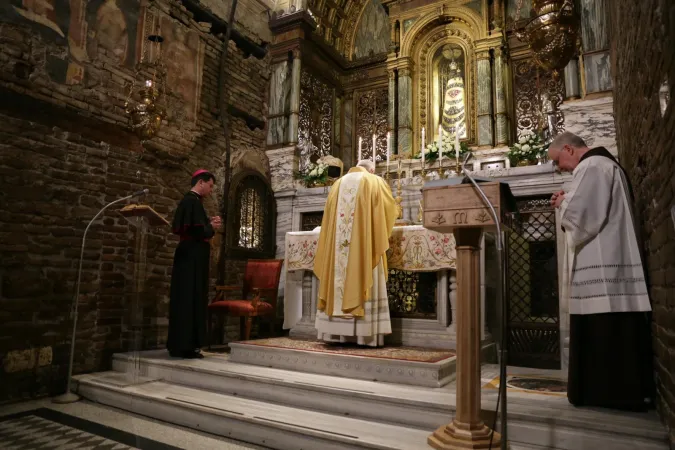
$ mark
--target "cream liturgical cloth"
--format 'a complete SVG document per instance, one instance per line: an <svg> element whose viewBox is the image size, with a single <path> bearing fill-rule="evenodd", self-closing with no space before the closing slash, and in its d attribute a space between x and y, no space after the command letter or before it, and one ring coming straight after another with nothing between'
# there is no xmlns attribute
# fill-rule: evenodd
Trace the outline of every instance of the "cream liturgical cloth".
<svg viewBox="0 0 675 450"><path fill-rule="evenodd" d="M450 234L443 234L427 229L420 225L394 227L389 240L389 248L386 254L388 268L404 271L415 272L424 272L456 269L456 253L454 236ZM320 226L311 231L287 232L285 238L285 266L284 303L284 329L293 328L301 319L303 315L303 280L304 272L313 270L316 253L320 232Z"/></svg>
<svg viewBox="0 0 675 450"><path fill-rule="evenodd" d="M364 168L355 167L333 185L327 199L315 260L314 273L320 281L318 299L316 325L320 339L332 341L353 341L363 345L383 345L383 335L392 333L386 289L387 260L384 256L389 246L389 240L398 211L389 187L380 177L368 173Z"/></svg>

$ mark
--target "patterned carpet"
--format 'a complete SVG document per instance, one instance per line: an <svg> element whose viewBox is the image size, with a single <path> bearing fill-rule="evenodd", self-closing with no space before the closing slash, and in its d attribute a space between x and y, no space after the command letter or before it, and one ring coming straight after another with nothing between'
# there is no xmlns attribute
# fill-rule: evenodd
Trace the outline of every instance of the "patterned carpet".
<svg viewBox="0 0 675 450"><path fill-rule="evenodd" d="M377 358L411 361L434 363L455 356L454 350L438 350L412 347L392 346L387 346L383 348L371 348L359 346L351 344L338 344L309 340L299 339L284 337L278 338L262 339L249 341L245 341L246 344L270 347L308 351Z"/></svg>
<svg viewBox="0 0 675 450"><path fill-rule="evenodd" d="M40 450L47 449L54 450L59 449L82 450L88 449L117 450L139 449L144 450L178 450L178 448L102 425L46 408L42 408L5 417L0 417L0 447L4 450Z"/></svg>
<svg viewBox="0 0 675 450"><path fill-rule="evenodd" d="M512 391L560 396L567 396L567 382L564 380L550 377L513 375L507 376L507 389ZM500 377L496 377L484 385L485 388L498 389Z"/></svg>

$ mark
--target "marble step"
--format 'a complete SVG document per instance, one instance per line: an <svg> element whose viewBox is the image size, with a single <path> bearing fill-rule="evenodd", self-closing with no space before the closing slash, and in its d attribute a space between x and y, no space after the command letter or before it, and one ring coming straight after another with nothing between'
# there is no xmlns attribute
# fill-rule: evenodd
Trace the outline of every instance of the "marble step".
<svg viewBox="0 0 675 450"><path fill-rule="evenodd" d="M454 385L439 388L428 388L358 380L234 363L228 360L228 355L211 355L201 360L183 360L169 358L165 351L141 352L140 363L141 373L148 377L203 390L270 402L292 407L431 431L453 418L456 399ZM589 449L667 449L665 430L654 415L624 413L612 411L577 409L568 404L565 397L509 392L509 437L512 443L535 448L556 448L568 450ZM119 372L131 371L135 361L131 354L115 354L112 366ZM496 390L483 389L482 404L487 422L496 405ZM607 442L612 442L612 447L606 447Z"/></svg>
<svg viewBox="0 0 675 450"><path fill-rule="evenodd" d="M277 449L300 450L337 450L360 449L402 450L426 449L427 431L339 416L201 390L160 381L145 379L136 384L128 384L123 374L116 371L76 376L77 392L89 400L159 420L246 442Z"/></svg>
<svg viewBox="0 0 675 450"><path fill-rule="evenodd" d="M230 361L245 364L257 365L274 368L363 380L430 387L441 387L453 381L455 377L456 357L449 357L436 362L426 362L361 356L258 345L246 342L234 342L228 344L231 350Z"/></svg>

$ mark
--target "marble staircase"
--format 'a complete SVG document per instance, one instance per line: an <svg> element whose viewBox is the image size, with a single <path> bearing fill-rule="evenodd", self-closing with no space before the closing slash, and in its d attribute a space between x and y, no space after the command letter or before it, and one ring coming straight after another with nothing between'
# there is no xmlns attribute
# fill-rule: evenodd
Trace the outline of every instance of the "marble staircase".
<svg viewBox="0 0 675 450"><path fill-rule="evenodd" d="M361 380L232 362L229 356L210 354L204 360L181 360L169 358L165 351L149 351L136 358L129 354L114 355L113 371L77 376L78 392L87 399L168 422L277 449L428 449L425 438L437 427L448 422L454 413L455 395L453 383L440 388L425 387ZM576 409L567 404L566 397L516 393L509 393L509 436L512 449L617 450L640 449L649 450L667 450L665 431L654 415ZM496 405L496 390L483 389L483 407L487 421ZM483 376L490 380L497 370L491 366Z"/></svg>

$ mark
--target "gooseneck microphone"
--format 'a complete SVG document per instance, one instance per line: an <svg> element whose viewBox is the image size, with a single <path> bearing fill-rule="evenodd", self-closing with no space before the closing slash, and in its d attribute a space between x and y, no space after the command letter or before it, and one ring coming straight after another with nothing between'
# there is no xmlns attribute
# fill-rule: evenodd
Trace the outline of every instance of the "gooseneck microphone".
<svg viewBox="0 0 675 450"><path fill-rule="evenodd" d="M71 391L72 372L73 368L75 346L76 332L78 316L78 303L80 287L83 258L87 233L90 227L97 218L108 208L113 205L129 199L142 196L149 193L149 189L145 188L126 196L113 201L104 206L87 225L83 234L77 279L76 290L71 309L71 316L73 323L68 371L66 392L63 394L54 398L53 402L62 404L67 403L72 403L77 401L81 398Z"/></svg>
<svg viewBox="0 0 675 450"><path fill-rule="evenodd" d="M469 151L462 164L462 171L482 197L484 203L489 207L491 215L497 228L496 242L496 246L498 253L498 263L501 280L501 343L499 363L500 367L499 384L499 388L494 422L492 428L494 430L501 402L500 426L501 442L501 449L504 450L508 449L507 428L507 382L507 352L506 348L507 336L507 325L506 304L504 292L504 286L503 261L504 256L501 225L494 207L484 192L465 167L472 155ZM490 437L489 449L492 449L494 431Z"/></svg>

